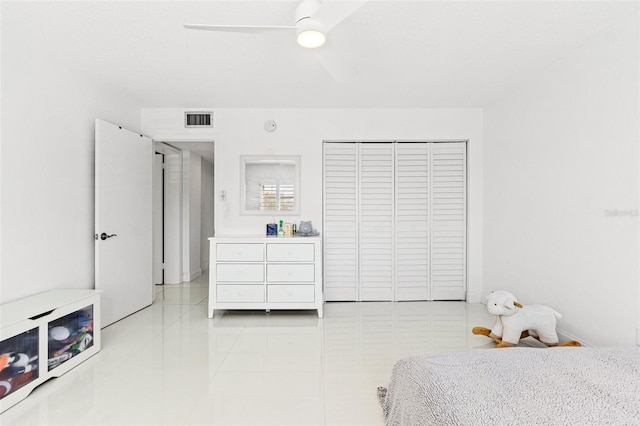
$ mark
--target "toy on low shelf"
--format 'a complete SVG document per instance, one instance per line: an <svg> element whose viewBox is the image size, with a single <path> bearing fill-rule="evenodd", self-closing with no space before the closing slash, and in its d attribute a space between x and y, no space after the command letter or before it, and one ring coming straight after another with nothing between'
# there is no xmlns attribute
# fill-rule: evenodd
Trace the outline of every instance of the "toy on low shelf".
<svg viewBox="0 0 640 426"><path fill-rule="evenodd" d="M38 342L38 329L34 328L4 341L0 342L0 399L37 379L38 379L38 353L39 349Z"/></svg>
<svg viewBox="0 0 640 426"><path fill-rule="evenodd" d="M512 293L504 290L498 290L489 294L487 298L487 308L490 313L496 316L496 322L491 330L484 327L476 327L472 329L473 334L488 336L497 343L497 347L512 347L518 344L521 338L532 337L549 347L562 346L582 346L579 342L572 340L560 343L556 330L556 320L562 318L560 313L547 306L541 305L521 305Z"/></svg>

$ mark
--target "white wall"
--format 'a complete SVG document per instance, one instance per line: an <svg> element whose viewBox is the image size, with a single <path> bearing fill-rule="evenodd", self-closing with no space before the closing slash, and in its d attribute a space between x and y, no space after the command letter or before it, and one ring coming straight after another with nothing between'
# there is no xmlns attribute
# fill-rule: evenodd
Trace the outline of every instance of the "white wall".
<svg viewBox="0 0 640 426"><path fill-rule="evenodd" d="M59 68L42 55L34 55L25 50L19 38L2 37L2 111L1 122L2 162L1 166L2 194L1 204L2 264L0 275L0 303L55 288L75 288L92 289L94 284L94 119L100 118L120 125L134 131L140 131L139 105L117 88L98 84L80 70ZM10 30L10 23L2 20L3 30Z"/></svg>
<svg viewBox="0 0 640 426"><path fill-rule="evenodd" d="M201 246L200 251L201 255L200 264L203 271L208 270L209 266L209 243L208 238L214 235L214 168L213 164L202 158L201 169L201 237L200 242Z"/></svg>
<svg viewBox="0 0 640 426"><path fill-rule="evenodd" d="M301 181L301 215L297 217L288 216L292 221L309 220L321 231L322 215L322 141L351 139L416 140L451 139L468 140L469 188L469 301L479 301L482 282L481 242L482 238L482 160L483 117L481 109L214 109L214 130L183 129L183 109L143 109L142 114L142 132L157 140L174 140L215 139L217 155L216 164L216 234L263 234L270 216L254 216L240 215L240 155L302 155ZM269 119L277 121L277 131L270 133L265 131L263 125ZM224 203L218 201L221 189L227 192L227 211Z"/></svg>
<svg viewBox="0 0 640 426"><path fill-rule="evenodd" d="M214 234L214 184L213 165L197 154L191 151L179 151L179 155L167 155L168 163L167 169L169 177L165 187L165 232L164 236L165 244L165 284L177 284L191 281L200 276L204 270L208 269L209 255L208 238ZM181 164L176 164L179 157ZM176 236L180 241L176 243ZM179 182L181 189L177 186Z"/></svg>
<svg viewBox="0 0 640 426"><path fill-rule="evenodd" d="M639 193L639 92L638 17L633 15L628 22L624 22L542 72L533 80L512 91L485 110L484 167L484 293L497 289L509 289L525 304L547 304L559 310L565 317L559 324L560 330L596 345L633 344L639 311L638 197ZM631 211L632 216L608 216L608 210Z"/></svg>
<svg viewBox="0 0 640 426"><path fill-rule="evenodd" d="M185 219L183 223L183 245L188 248L183 253L183 282L189 282L196 278L202 274L201 263L201 156L189 151L183 151L183 174L184 178L183 183L183 214Z"/></svg>
<svg viewBox="0 0 640 426"><path fill-rule="evenodd" d="M164 262L165 266L164 275L164 284L177 284L182 283L183 279L183 169L183 158L182 151L176 150L169 150L165 156L164 211Z"/></svg>

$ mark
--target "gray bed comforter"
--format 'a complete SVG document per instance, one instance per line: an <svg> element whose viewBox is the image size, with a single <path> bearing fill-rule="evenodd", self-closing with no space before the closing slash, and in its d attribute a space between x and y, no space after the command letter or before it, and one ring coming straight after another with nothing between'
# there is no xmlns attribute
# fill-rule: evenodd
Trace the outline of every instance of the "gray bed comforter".
<svg viewBox="0 0 640 426"><path fill-rule="evenodd" d="M395 364L388 388L378 388L378 394L388 425L640 425L640 347L595 348L575 347L545 348L516 348L472 350L436 356L420 356L403 359Z"/></svg>

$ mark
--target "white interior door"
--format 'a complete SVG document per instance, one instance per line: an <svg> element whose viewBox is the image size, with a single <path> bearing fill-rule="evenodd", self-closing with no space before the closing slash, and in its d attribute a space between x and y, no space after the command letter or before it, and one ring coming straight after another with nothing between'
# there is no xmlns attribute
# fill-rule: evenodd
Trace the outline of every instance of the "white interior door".
<svg viewBox="0 0 640 426"><path fill-rule="evenodd" d="M463 141L454 143L434 143L432 149L432 166L431 175L432 185L431 208L432 215L431 232L431 251L432 255L431 270L431 299L436 300L464 300L466 291L466 145Z"/></svg>
<svg viewBox="0 0 640 426"><path fill-rule="evenodd" d="M324 293L326 301L413 300L464 300L466 293L466 142L397 142L393 143L341 142L325 142L323 148L323 225Z"/></svg>
<svg viewBox="0 0 640 426"><path fill-rule="evenodd" d="M359 301L371 301L375 300L390 301L394 298L393 278L394 274L393 256L394 252L394 156L392 143L360 143L360 151L359 188L360 192L359 205L359 245L360 253L359 266L360 280Z"/></svg>
<svg viewBox="0 0 640 426"><path fill-rule="evenodd" d="M325 301L358 301L358 261L359 257L358 240L358 172L357 145L353 143L333 143L325 142L323 148L324 153L323 200L323 248L324 252L323 261L324 268L323 283Z"/></svg>
<svg viewBox="0 0 640 426"><path fill-rule="evenodd" d="M402 301L409 300L431 300L430 291L430 202L430 172L431 168L430 153L432 144L426 143L398 142L396 146L396 251L396 300Z"/></svg>
<svg viewBox="0 0 640 426"><path fill-rule="evenodd" d="M152 185L153 167L152 140L102 120L96 120L95 133L95 288L102 291L101 298L102 325L106 326L152 304L153 268Z"/></svg>

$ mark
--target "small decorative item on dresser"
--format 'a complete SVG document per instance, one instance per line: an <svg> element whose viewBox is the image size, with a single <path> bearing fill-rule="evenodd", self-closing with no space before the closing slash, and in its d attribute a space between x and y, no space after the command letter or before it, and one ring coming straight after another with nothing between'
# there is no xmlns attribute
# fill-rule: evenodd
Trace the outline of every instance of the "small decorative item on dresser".
<svg viewBox="0 0 640 426"><path fill-rule="evenodd" d="M269 236L277 236L278 227L276 223L270 223L266 225L266 235Z"/></svg>
<svg viewBox="0 0 640 426"><path fill-rule="evenodd" d="M312 222L310 221L301 221L298 230L297 234L301 236L317 236L320 234L316 231L318 230L313 229Z"/></svg>

